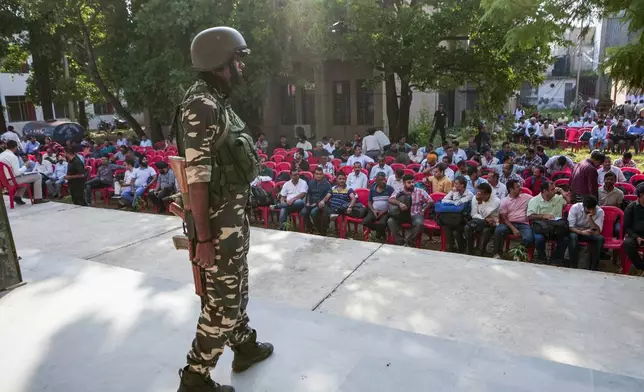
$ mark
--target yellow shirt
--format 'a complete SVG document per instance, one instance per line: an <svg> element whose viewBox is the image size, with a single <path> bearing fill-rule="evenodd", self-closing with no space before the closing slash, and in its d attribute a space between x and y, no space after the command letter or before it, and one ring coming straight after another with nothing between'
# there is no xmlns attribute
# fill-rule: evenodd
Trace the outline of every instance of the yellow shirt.
<svg viewBox="0 0 644 392"><path fill-rule="evenodd" d="M452 189L452 183L447 176L444 175L440 180L434 177L435 176L429 177L429 180L432 186L432 191L433 193L438 192L445 193L445 194L449 193Z"/></svg>

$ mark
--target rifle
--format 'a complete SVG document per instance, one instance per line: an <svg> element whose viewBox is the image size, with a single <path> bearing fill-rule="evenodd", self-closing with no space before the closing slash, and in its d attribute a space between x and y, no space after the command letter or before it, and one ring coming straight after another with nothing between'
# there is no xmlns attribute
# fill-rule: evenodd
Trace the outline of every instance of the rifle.
<svg viewBox="0 0 644 392"><path fill-rule="evenodd" d="M182 196L183 203L183 207L176 202L172 202L169 208L170 212L182 219L183 223L184 235L173 236L173 244L177 250L189 250L189 258L191 263L194 259L196 248L196 229L192 215L190 201L188 193L188 185L185 171L186 165L185 157L171 156L169 159L169 164L173 170ZM195 293L202 298L202 303L206 293L204 270L199 265L192 263L193 275L195 287Z"/></svg>

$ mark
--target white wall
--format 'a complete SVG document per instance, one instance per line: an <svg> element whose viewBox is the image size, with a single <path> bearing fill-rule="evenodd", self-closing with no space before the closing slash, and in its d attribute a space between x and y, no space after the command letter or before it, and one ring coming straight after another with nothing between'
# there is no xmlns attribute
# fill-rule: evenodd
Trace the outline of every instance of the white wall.
<svg viewBox="0 0 644 392"><path fill-rule="evenodd" d="M576 79L572 78L566 78L562 79L547 79L538 87L538 108L542 109L545 108L565 108L564 99L565 101L565 87L566 83L572 83L573 88L576 84Z"/></svg>

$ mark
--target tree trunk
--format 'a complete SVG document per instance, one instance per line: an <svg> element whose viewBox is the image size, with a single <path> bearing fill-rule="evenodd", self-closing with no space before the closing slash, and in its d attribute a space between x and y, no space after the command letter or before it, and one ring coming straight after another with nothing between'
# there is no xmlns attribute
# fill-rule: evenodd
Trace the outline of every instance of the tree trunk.
<svg viewBox="0 0 644 392"><path fill-rule="evenodd" d="M389 130L389 137L392 143L400 139L400 133L398 129L398 124L399 110L397 92L395 78L395 74L386 74L385 79L386 107Z"/></svg>
<svg viewBox="0 0 644 392"><path fill-rule="evenodd" d="M409 81L405 79L401 79L400 104L399 109L398 124L397 128L399 133L400 133L400 137L408 137L409 131L409 125L410 109L412 101L412 90Z"/></svg>
<svg viewBox="0 0 644 392"><path fill-rule="evenodd" d="M114 94L110 91L100 75L96 62L89 32L79 8L77 16L83 38L83 46L87 60L86 69L89 76L102 94L120 116L127 121L139 138L145 135L145 133L138 122L134 118L130 112L124 107Z"/></svg>
<svg viewBox="0 0 644 392"><path fill-rule="evenodd" d="M2 132L3 133L7 131L7 124L6 120L4 116L5 109L3 105L0 102L0 132Z"/></svg>
<svg viewBox="0 0 644 392"><path fill-rule="evenodd" d="M54 118L52 94L52 90L49 72L49 60L47 56L38 54L36 51L32 55L32 64L35 80L37 85L40 102L38 102L42 108L44 120L46 121Z"/></svg>
<svg viewBox="0 0 644 392"><path fill-rule="evenodd" d="M84 130L88 131L89 127L89 125L86 110L85 101L78 101L77 106L78 104L78 120L79 124L83 127Z"/></svg>
<svg viewBox="0 0 644 392"><path fill-rule="evenodd" d="M150 137L153 143L164 141L165 139L162 128L162 123L158 118L154 117L153 116L151 123L151 128Z"/></svg>

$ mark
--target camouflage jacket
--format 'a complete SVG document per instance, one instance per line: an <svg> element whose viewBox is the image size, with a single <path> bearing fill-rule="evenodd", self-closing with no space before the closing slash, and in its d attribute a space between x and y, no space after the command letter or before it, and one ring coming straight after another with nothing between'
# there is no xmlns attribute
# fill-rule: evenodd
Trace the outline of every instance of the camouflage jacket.
<svg viewBox="0 0 644 392"><path fill-rule="evenodd" d="M259 158L253 146L253 140L244 130L245 124L234 112L224 97L200 81L189 89L180 108L181 131L177 138L183 137L186 162L186 176L188 184L205 182L210 184L211 205L222 203L232 195L248 190L250 182L257 177L259 169Z"/></svg>

